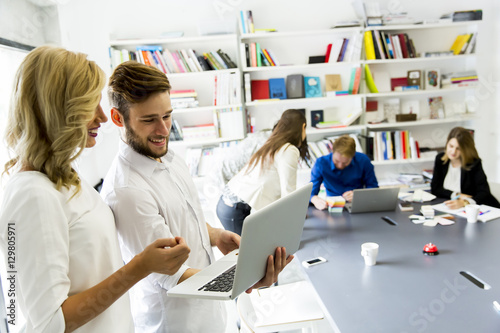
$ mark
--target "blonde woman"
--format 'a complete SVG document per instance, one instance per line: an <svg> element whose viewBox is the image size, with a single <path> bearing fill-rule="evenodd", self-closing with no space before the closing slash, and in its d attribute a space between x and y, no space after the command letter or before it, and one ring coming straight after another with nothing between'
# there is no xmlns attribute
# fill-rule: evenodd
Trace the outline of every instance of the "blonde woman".
<svg viewBox="0 0 500 333"><path fill-rule="evenodd" d="M7 256L8 246L15 246L16 293L17 303L27 320L25 332L134 332L128 296L123 296L135 283L153 272L174 274L188 257L189 249L182 238L157 240L124 266L120 255L113 214L94 189L82 180L71 165L84 149L95 145L99 127L107 118L99 104L105 81L104 72L93 62L87 60L85 55L51 47L39 47L28 54L18 70L6 131L6 141L14 156L5 166L5 173L10 175L0 212L0 250Z"/></svg>

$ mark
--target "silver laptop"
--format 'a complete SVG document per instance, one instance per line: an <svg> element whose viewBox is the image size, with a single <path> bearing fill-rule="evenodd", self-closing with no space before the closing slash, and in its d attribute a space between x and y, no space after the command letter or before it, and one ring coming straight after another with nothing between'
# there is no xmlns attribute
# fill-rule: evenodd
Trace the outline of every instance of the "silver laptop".
<svg viewBox="0 0 500 333"><path fill-rule="evenodd" d="M166 295L174 297L202 298L226 300L234 299L265 276L268 255L274 255L277 247L285 247L287 255L295 253L299 246L312 188L312 182L283 197L262 209L248 216L243 224L240 247L168 291Z"/></svg>
<svg viewBox="0 0 500 333"><path fill-rule="evenodd" d="M390 211L395 210L398 204L398 198L399 188L395 187L390 188L381 188L359 189L353 190L353 197L352 202L346 204L345 207L351 213L377 212L380 211Z"/></svg>

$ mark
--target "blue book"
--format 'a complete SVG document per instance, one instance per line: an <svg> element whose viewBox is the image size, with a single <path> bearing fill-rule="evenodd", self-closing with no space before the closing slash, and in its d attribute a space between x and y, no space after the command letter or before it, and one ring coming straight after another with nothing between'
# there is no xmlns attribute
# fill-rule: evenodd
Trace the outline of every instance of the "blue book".
<svg viewBox="0 0 500 333"><path fill-rule="evenodd" d="M320 78L318 77L313 77L308 76L304 77L304 83L305 97L308 98L318 97L322 97L322 94L320 82Z"/></svg>
<svg viewBox="0 0 500 333"><path fill-rule="evenodd" d="M162 46L156 45L144 45L140 46L136 46L136 50L141 51L152 51L150 52L158 51L162 52Z"/></svg>
<svg viewBox="0 0 500 333"><path fill-rule="evenodd" d="M285 80L284 78L272 78L268 80L269 82L269 98L274 99L287 99Z"/></svg>

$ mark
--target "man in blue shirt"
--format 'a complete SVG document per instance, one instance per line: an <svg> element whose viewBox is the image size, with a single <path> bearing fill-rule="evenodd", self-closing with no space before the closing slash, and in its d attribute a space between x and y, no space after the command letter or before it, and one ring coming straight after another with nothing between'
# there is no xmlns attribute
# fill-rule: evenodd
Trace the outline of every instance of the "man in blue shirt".
<svg viewBox="0 0 500 333"><path fill-rule="evenodd" d="M327 208L327 202L318 196L321 184L324 183L326 190L328 196L342 196L348 201L352 201L353 191L351 190L362 188L374 188L379 186L374 172L374 168L370 160L365 154L357 152L354 139L347 135L343 135L333 143L333 152L317 159L311 171L311 181L313 185L311 201L317 209L322 210Z"/></svg>

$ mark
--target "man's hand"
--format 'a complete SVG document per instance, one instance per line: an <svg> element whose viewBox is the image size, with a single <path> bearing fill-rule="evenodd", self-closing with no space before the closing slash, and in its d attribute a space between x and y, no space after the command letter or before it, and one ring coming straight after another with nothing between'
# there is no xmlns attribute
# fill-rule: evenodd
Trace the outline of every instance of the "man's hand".
<svg viewBox="0 0 500 333"><path fill-rule="evenodd" d="M353 197L353 192L352 190L350 191L346 191L346 192L342 194L342 196L347 202L351 202Z"/></svg>
<svg viewBox="0 0 500 333"><path fill-rule="evenodd" d="M288 258L286 254L286 249L283 247L277 247L275 253L274 260L272 255L269 256L267 260L267 265L266 274L263 278L245 292L247 293L251 293L252 289L271 286L273 284L277 281L279 273L283 270L285 266L293 260L294 256L289 254Z"/></svg>
<svg viewBox="0 0 500 333"><path fill-rule="evenodd" d="M175 239L171 238L158 239L147 247L140 253L136 257L139 259L144 271L148 274L154 272L163 274L172 275L176 273L184 262L187 260L190 250L183 238L179 237L175 237Z"/></svg>
<svg viewBox="0 0 500 333"><path fill-rule="evenodd" d="M323 210L327 208L328 207L327 202L323 199L316 195L311 198L311 202L315 207L315 208L319 210Z"/></svg>
<svg viewBox="0 0 500 333"><path fill-rule="evenodd" d="M225 255L236 249L238 249L240 244L240 236L233 232L218 228L212 228L207 222L207 227L210 239L211 245L213 246L217 246L220 251Z"/></svg>

